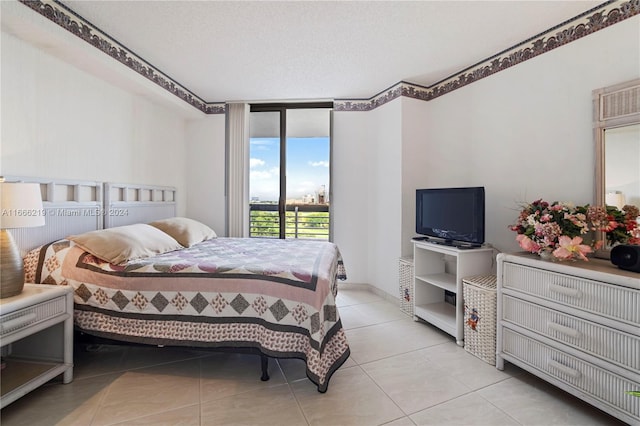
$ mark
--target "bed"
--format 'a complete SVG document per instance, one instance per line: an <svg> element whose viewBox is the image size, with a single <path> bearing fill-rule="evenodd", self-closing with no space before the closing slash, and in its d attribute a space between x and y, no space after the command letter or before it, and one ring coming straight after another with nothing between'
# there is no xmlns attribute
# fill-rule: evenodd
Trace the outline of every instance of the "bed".
<svg viewBox="0 0 640 426"><path fill-rule="evenodd" d="M28 251L25 258L25 273L29 282L74 286L75 303L74 322L77 329L94 336L128 342L158 345L222 348L242 350L250 349L263 356L263 380L267 357L304 359L307 375L321 393L327 390L330 377L349 357L350 351L335 302L338 279L346 278L341 256L336 244L321 241L236 238L220 238L205 225L190 219L175 218L175 188L136 186L125 185L106 183L104 187L105 201L95 200L104 211L102 226L65 233L63 238L53 239ZM119 257L131 245L130 238L136 243L143 241L144 250L151 248L151 253ZM116 258L102 252L104 241ZM97 234L101 240L97 250L94 242ZM156 237L162 240L156 251Z"/></svg>

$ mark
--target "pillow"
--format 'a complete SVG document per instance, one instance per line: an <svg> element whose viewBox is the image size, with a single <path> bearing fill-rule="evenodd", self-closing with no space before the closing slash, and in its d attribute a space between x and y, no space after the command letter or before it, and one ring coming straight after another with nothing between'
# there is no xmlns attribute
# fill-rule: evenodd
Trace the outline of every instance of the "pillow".
<svg viewBox="0 0 640 426"><path fill-rule="evenodd" d="M93 231L67 238L72 241L86 251L101 259L113 264L121 264L133 260L145 258L171 251L183 248L175 239L154 227L144 224L137 224Z"/></svg>
<svg viewBox="0 0 640 426"><path fill-rule="evenodd" d="M168 234L185 247L190 247L197 243L217 237L216 233L211 228L204 224L195 220L183 217L175 217L173 218L165 219L152 222L149 224Z"/></svg>

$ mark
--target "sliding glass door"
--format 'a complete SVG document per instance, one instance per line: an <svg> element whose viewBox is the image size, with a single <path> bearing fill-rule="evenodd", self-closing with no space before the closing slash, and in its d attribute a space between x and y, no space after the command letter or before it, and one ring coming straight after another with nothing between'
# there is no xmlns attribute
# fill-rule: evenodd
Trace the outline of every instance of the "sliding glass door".
<svg viewBox="0 0 640 426"><path fill-rule="evenodd" d="M331 103L287 104L272 105L260 104L251 106L250 126L250 237L329 239L330 149L330 121Z"/></svg>

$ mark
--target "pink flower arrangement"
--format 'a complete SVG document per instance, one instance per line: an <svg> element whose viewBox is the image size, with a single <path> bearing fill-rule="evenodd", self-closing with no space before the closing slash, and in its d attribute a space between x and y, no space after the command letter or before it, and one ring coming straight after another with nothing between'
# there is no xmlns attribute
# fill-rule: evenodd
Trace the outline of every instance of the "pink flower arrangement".
<svg viewBox="0 0 640 426"><path fill-rule="evenodd" d="M572 238L563 235L558 238L558 247L551 253L556 257L562 260L570 259L577 257L583 260L588 261L586 254L591 253L592 249L589 245L581 244L583 241L581 237L576 237Z"/></svg>
<svg viewBox="0 0 640 426"><path fill-rule="evenodd" d="M640 245L640 226L637 219L640 215L640 209L632 205L626 205L620 210L614 206L600 207L596 206L588 208L588 217L594 224L596 230L605 232L607 241L609 245L622 244L627 244Z"/></svg>
<svg viewBox="0 0 640 426"><path fill-rule="evenodd" d="M620 210L612 206L601 207L597 206L574 206L570 204L557 202L549 203L540 199L524 206L515 224L508 226L511 230L518 233L516 239L522 249L534 253L540 254L547 253L560 260L575 259L588 260L586 255L601 247L602 241L585 244L583 237L593 231L605 231L607 242L611 245L618 243L640 244L640 227L637 221L640 211L638 207L627 205Z"/></svg>

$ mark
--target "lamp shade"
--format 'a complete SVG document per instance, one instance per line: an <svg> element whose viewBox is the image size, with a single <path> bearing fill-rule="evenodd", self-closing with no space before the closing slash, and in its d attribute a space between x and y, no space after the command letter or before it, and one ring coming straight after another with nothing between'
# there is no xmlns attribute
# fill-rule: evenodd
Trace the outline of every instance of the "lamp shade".
<svg viewBox="0 0 640 426"><path fill-rule="evenodd" d="M626 202L624 194L620 193L622 192L610 192L606 193L605 200L606 205L613 206L617 207L620 210L622 210Z"/></svg>
<svg viewBox="0 0 640 426"><path fill-rule="evenodd" d="M44 226L45 222L42 200L40 190L40 185L36 183L16 183L2 182L0 185L0 228L5 229Z"/></svg>

